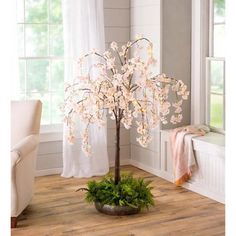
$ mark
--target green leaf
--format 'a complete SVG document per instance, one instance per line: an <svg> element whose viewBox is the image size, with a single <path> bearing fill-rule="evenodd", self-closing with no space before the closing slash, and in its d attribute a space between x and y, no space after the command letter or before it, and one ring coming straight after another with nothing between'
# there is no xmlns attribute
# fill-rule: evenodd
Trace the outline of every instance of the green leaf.
<svg viewBox="0 0 236 236"><path fill-rule="evenodd" d="M86 200L89 202L93 202L97 201L103 204L107 204L115 206L129 206L135 208L148 208L154 205L154 200L151 191L153 189L150 185L152 181L146 181L142 178L134 178L132 174L128 173L122 173L120 182L116 186L112 175L108 175L104 177L101 181L89 181L87 185L88 191L84 194L86 194Z"/></svg>

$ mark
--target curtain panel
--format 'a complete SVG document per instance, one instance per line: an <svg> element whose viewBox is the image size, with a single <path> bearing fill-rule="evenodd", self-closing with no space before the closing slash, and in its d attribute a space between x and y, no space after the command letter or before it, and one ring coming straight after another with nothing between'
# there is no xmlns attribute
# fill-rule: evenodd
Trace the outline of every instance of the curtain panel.
<svg viewBox="0 0 236 236"><path fill-rule="evenodd" d="M105 51L104 27L103 0L62 0L63 18L64 43L65 63L65 82L71 82L76 76L77 69L75 59L89 52L94 49L96 49L101 52ZM90 126L89 133L90 131L90 143L92 147L92 156L88 157L82 152L80 134L84 127L84 125L79 119L76 123L76 131L77 135L75 144L69 144L66 137L68 130L66 125L64 125L63 144L63 168L62 177L89 177L107 174L109 170L109 164L107 150L107 129L106 125L103 127L99 127L95 125ZM95 61L88 60L86 67L89 68Z"/></svg>

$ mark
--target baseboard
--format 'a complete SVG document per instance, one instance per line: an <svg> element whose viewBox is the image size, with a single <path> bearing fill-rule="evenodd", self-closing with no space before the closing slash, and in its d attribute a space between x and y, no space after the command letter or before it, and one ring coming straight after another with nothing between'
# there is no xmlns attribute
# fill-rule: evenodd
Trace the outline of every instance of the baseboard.
<svg viewBox="0 0 236 236"><path fill-rule="evenodd" d="M41 170L36 170L36 174L35 175L36 177L43 176L58 174L61 174L62 172L63 167L62 169L62 167L60 168L45 169ZM123 159L123 160L121 159L120 161L121 165L130 165L131 163L130 164L130 159ZM111 167L114 167L115 163L113 162L109 163L110 168Z"/></svg>
<svg viewBox="0 0 236 236"><path fill-rule="evenodd" d="M220 195L219 193L215 193L211 191L208 190L207 187L201 186L199 186L193 183L184 183L183 187L189 190L197 193L207 197L224 204L225 203L225 199L224 195ZM173 183L173 176L170 175L161 171L159 171L153 168L136 161L131 159L122 159L124 160L120 160L122 166L123 165L131 165L141 169L157 176ZM36 172L36 176L44 176L57 174L61 174L62 172L62 168L54 168L52 169L37 170ZM114 167L115 162L108 163L110 167Z"/></svg>
<svg viewBox="0 0 236 236"><path fill-rule="evenodd" d="M130 165L131 164L131 160L129 159L121 159L120 162L121 167L123 165ZM115 166L115 162L113 161L109 163L110 168L111 167L114 167Z"/></svg>
<svg viewBox="0 0 236 236"><path fill-rule="evenodd" d="M162 178L172 183L174 183L174 179L173 175L172 175L169 173L165 171L158 171L156 172L158 177Z"/></svg>
<svg viewBox="0 0 236 236"><path fill-rule="evenodd" d="M137 161L130 159L130 164L134 166L150 173L156 175L158 175L156 170L153 168L145 165Z"/></svg>
<svg viewBox="0 0 236 236"><path fill-rule="evenodd" d="M130 160L130 163L131 165L141 169L152 174L161 178L165 180L173 183L173 176L172 176L169 174L160 170L158 170L143 164L139 162L134 160Z"/></svg>
<svg viewBox="0 0 236 236"><path fill-rule="evenodd" d="M219 202L224 204L225 202L225 198L224 194L214 193L216 192L210 191L207 187L201 186L196 185L198 184L192 183L186 183L182 186L185 188L189 190L204 196ZM168 181L173 183L173 176L168 173L166 173L162 171L155 170L155 169L145 165L141 163L134 160L130 160L130 164L136 167L153 174Z"/></svg>
<svg viewBox="0 0 236 236"><path fill-rule="evenodd" d="M62 168L53 168L51 169L37 170L36 171L35 177L36 175L36 177L43 176L58 174L61 174L62 172Z"/></svg>
<svg viewBox="0 0 236 236"><path fill-rule="evenodd" d="M196 184L189 182L191 183L186 183L182 186L185 188L189 190L204 196L214 200L223 204L225 204L225 198L224 194L216 193L207 189L207 186L199 186Z"/></svg>

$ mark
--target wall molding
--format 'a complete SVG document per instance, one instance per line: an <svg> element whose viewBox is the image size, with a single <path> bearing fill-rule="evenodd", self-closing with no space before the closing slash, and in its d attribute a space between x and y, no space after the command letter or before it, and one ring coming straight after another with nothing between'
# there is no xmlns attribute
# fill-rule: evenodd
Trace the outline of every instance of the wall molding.
<svg viewBox="0 0 236 236"><path fill-rule="evenodd" d="M203 185L198 185L193 182L194 183L188 182L183 185L183 187L189 190L197 193L204 196L219 202L223 204L225 203L225 198L224 194L220 194L216 192L210 190L205 187L201 186Z"/></svg>
<svg viewBox="0 0 236 236"><path fill-rule="evenodd" d="M158 171L155 169L142 163L132 159L130 159L130 164L133 165L133 166L141 169L154 175L160 176L158 174Z"/></svg>
<svg viewBox="0 0 236 236"><path fill-rule="evenodd" d="M52 175L61 174L62 172L62 168L53 168L51 169L46 169L40 170L36 170L35 176L37 177L42 176Z"/></svg>
<svg viewBox="0 0 236 236"><path fill-rule="evenodd" d="M53 175L57 175L62 173L62 169L64 168L52 168L50 169L36 170L35 176L37 177L42 176ZM129 159L122 159L120 160L121 166L127 165L130 165L131 164L131 160ZM114 161L112 162L110 162L109 165L110 167L114 167L115 163Z"/></svg>
<svg viewBox="0 0 236 236"><path fill-rule="evenodd" d="M204 0L192 0L192 33L191 38L192 36L191 42L192 46L191 47L191 124L205 124L205 109L206 95L205 66L205 59L208 55L208 42L209 44L208 35L208 19L209 15L208 8L208 1Z"/></svg>
<svg viewBox="0 0 236 236"><path fill-rule="evenodd" d="M126 165L130 165L131 164L131 160L129 159L120 159L120 165L122 166ZM113 161L109 163L109 167L114 167L115 166L115 162Z"/></svg>

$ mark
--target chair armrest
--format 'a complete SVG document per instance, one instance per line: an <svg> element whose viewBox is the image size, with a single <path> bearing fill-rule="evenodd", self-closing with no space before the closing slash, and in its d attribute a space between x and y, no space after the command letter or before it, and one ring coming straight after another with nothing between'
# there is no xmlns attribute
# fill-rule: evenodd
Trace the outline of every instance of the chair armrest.
<svg viewBox="0 0 236 236"><path fill-rule="evenodd" d="M13 166L15 165L23 159L21 158L23 158L33 151L37 146L39 142L39 135L30 135L26 137L14 146L11 151L11 166Z"/></svg>

